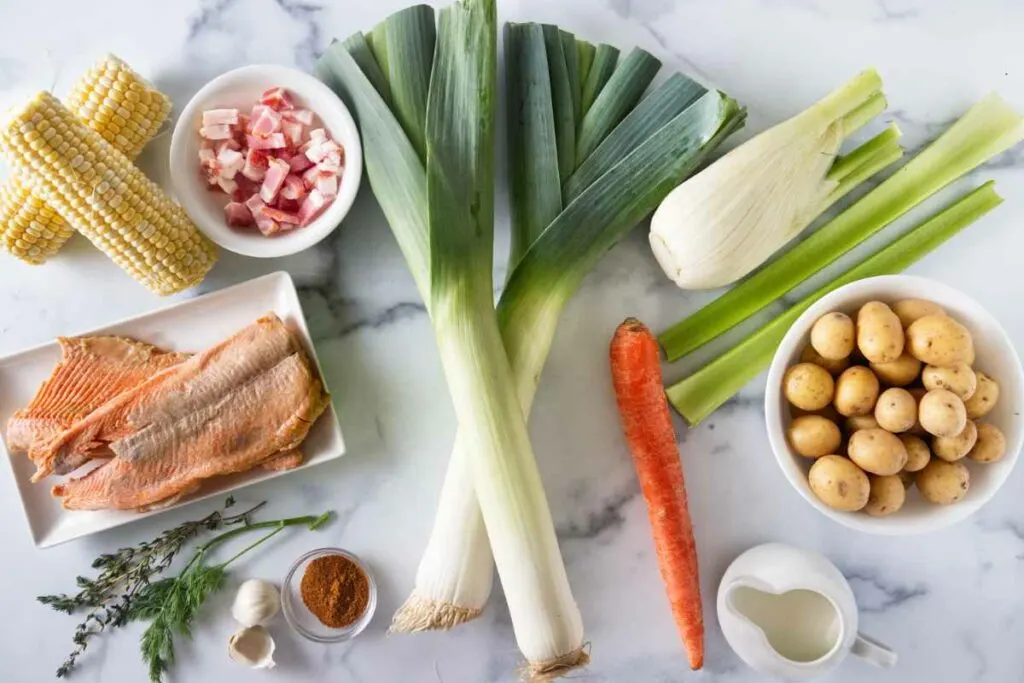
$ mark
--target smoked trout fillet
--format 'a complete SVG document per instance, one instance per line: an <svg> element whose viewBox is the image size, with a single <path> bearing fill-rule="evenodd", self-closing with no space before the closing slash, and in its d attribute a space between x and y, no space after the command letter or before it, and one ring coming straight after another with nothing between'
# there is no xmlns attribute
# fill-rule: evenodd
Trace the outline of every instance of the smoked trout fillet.
<svg viewBox="0 0 1024 683"><path fill-rule="evenodd" d="M168 411L109 444L114 457L83 476L53 487L53 494L63 498L63 507L74 510L125 509L152 508L176 499L210 477L245 471L297 448L330 399L314 376L304 352L298 351L289 354L268 368L248 374L247 378L216 397L206 394L208 400L199 403L184 401L178 392L172 402L178 410ZM156 405L149 404L148 416L155 417ZM198 384L202 377L201 372L193 381ZM201 353L195 363L202 366Z"/></svg>
<svg viewBox="0 0 1024 683"><path fill-rule="evenodd" d="M265 316L223 341L183 362L159 371L133 388L119 394L45 443L36 443L29 450L29 456L38 468L31 481L36 482L51 474L68 474L95 457L110 456L113 443L135 436L151 427L174 424L211 406L252 380L269 371L291 355L302 352L300 342L278 317L272 314Z"/></svg>
<svg viewBox="0 0 1024 683"><path fill-rule="evenodd" d="M154 346L128 338L113 336L98 336L77 338L57 338L63 355L51 376L42 384L28 406L16 412L8 421L6 439L10 452L26 451L40 447L114 397L133 388L163 369L179 364L187 358L186 354L164 352Z"/></svg>

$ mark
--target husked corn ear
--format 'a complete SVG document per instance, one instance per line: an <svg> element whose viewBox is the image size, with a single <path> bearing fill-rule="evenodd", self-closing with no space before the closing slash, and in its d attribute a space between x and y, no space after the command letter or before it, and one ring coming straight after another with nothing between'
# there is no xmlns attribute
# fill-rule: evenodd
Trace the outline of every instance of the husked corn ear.
<svg viewBox="0 0 1024 683"><path fill-rule="evenodd" d="M171 101L116 56L106 55L77 81L65 103L71 112L120 151L133 160L158 131L170 113ZM74 232L73 227L39 197L33 196L25 183L12 177L0 186L0 244L13 255L31 264L40 264L58 251Z"/></svg>
<svg viewBox="0 0 1024 683"><path fill-rule="evenodd" d="M200 282L216 260L216 249L195 227L181 208L119 152L98 134L80 122L52 94L40 92L22 107L10 114L0 127L0 149L8 162L23 181L133 277L152 291L163 295L178 292Z"/></svg>
<svg viewBox="0 0 1024 683"><path fill-rule="evenodd" d="M133 161L158 130L170 112L171 102L167 96L154 88L120 59L113 55L107 55L77 81L65 101L66 107L83 122Z"/></svg>
<svg viewBox="0 0 1024 683"><path fill-rule="evenodd" d="M40 264L57 251L74 232L71 226L51 207L16 177L10 177L0 188L0 243L7 252L30 264Z"/></svg>

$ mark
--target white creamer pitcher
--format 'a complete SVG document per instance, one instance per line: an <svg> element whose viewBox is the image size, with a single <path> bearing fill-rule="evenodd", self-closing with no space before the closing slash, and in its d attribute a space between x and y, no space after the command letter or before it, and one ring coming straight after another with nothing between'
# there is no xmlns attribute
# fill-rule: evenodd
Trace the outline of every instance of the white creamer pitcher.
<svg viewBox="0 0 1024 683"><path fill-rule="evenodd" d="M789 681L804 681L824 675L836 667L850 652L882 667L889 668L895 665L898 656L892 650L858 632L858 611L853 593L846 579L834 564L818 553L779 543L770 543L755 547L741 554L728 568L721 582L717 598L718 619L727 641L742 660L756 670Z"/></svg>

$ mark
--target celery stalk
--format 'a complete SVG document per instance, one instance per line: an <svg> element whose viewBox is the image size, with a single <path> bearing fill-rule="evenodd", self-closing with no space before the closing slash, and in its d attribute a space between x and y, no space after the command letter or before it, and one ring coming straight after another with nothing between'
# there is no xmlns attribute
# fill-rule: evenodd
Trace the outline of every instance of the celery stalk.
<svg viewBox="0 0 1024 683"><path fill-rule="evenodd" d="M990 94L976 104L936 141L880 185L783 255L694 314L664 332L658 337L669 361L677 360L722 334L760 310L953 181L1020 141L1024 135L1024 119L996 94Z"/></svg>
<svg viewBox="0 0 1024 683"><path fill-rule="evenodd" d="M1003 200L995 191L993 182L989 181L935 214L906 234L808 296L693 375L669 387L666 392L670 402L691 425L697 424L724 403L769 365L778 345L796 319L818 299L837 288L859 279L900 272L999 205Z"/></svg>

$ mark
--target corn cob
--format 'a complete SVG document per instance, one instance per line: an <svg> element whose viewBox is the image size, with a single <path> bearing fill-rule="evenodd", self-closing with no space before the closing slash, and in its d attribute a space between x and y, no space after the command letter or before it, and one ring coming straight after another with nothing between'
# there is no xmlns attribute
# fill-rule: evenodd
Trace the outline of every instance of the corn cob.
<svg viewBox="0 0 1024 683"><path fill-rule="evenodd" d="M195 227L182 209L99 134L84 125L52 95L41 91L23 106L9 114L0 127L0 152L26 185L72 223L88 238L134 278L151 290L162 295L178 292L199 282L217 259L215 248Z"/></svg>
<svg viewBox="0 0 1024 683"><path fill-rule="evenodd" d="M129 158L134 159L163 124L172 108L168 97L154 88L120 59L108 54L77 81L65 103L71 112ZM37 196L33 196L28 186L15 176L0 185L0 245L10 253L28 263L39 264L57 252L74 232L72 226Z"/></svg>

